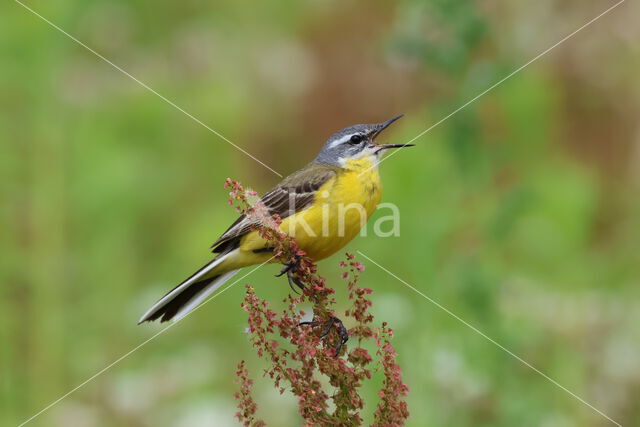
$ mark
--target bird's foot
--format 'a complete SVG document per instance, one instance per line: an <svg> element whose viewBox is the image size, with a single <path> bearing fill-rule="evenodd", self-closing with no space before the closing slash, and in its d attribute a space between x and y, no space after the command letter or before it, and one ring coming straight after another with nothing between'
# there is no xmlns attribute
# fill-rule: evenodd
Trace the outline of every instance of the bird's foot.
<svg viewBox="0 0 640 427"><path fill-rule="evenodd" d="M338 357L342 348L349 338L348 330L345 327L340 319L334 316L330 316L326 322L316 321L302 322L297 325L302 326L307 325L313 327L322 325L326 325L325 330L321 333L320 338L323 338L329 334L332 328L336 327L335 328L339 338L338 343L334 349L334 357Z"/></svg>
<svg viewBox="0 0 640 427"><path fill-rule="evenodd" d="M290 287L295 293L299 294L299 292L293 287L294 283L298 288L304 292L305 288L304 284L298 279L295 275L300 265L301 257L296 255L294 260L284 263L284 268L274 277L280 277L286 273L288 281Z"/></svg>

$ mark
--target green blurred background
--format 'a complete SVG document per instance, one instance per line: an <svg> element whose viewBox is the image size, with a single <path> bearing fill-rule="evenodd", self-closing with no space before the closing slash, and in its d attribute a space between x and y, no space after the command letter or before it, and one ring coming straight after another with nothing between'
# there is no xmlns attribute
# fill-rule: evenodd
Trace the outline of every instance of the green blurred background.
<svg viewBox="0 0 640 427"><path fill-rule="evenodd" d="M627 2L419 139L416 148L398 153L381 166L386 202L395 202L401 210L401 236L357 238L348 250L360 250L622 424L640 426L640 169L638 3ZM18 424L163 328L159 325L136 326L137 319L159 296L209 259L208 247L236 215L226 204L223 179L233 177L263 193L280 179L11 0L0 4L0 177L2 228L0 268L0 425ZM351 124L377 122L403 112L407 114L382 139L398 143L407 141L614 3L609 1L352 1L86 1L30 0L28 5L281 173L288 174L312 159L330 132ZM234 425L235 363L245 357L255 378L259 415L273 425L299 425L295 401L274 391L244 334L243 287L238 284L31 422L39 426L179 426ZM409 388L410 426L610 426L608 421L369 262L361 284L374 289L374 313L396 329L395 343ZM290 289L270 265L247 278L261 296L277 304ZM340 307L346 306L337 256L321 263L321 271L339 290ZM376 404L376 381L366 390L370 413Z"/></svg>

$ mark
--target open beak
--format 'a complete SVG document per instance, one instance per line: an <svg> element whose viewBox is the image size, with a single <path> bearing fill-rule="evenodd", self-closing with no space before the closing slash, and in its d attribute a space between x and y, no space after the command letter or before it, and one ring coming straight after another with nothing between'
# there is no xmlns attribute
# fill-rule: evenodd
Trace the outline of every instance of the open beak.
<svg viewBox="0 0 640 427"><path fill-rule="evenodd" d="M382 151L393 148L410 147L415 145L413 144L375 144L370 148L376 148L375 155ZM372 135L372 140L374 140L382 131L388 127L394 122L405 115L401 114L382 123L379 126Z"/></svg>
<svg viewBox="0 0 640 427"><path fill-rule="evenodd" d="M414 144L384 144L382 145L376 145L377 149L378 148L375 152L375 154L388 149L394 148L411 147L416 145Z"/></svg>
<svg viewBox="0 0 640 427"><path fill-rule="evenodd" d="M374 138L378 136L382 131L388 127L394 122L404 116L405 115L401 114L378 125L377 129L373 132L372 138Z"/></svg>

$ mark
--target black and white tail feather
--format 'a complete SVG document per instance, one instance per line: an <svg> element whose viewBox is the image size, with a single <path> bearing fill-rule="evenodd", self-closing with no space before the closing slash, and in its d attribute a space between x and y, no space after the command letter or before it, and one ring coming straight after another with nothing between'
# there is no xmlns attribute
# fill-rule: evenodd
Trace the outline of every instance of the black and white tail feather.
<svg viewBox="0 0 640 427"><path fill-rule="evenodd" d="M159 319L163 322L171 320L175 322L181 319L205 300L215 291L238 272L240 270L235 270L218 275L210 276L209 273L224 261L231 253L227 253L214 259L169 292L151 307L140 319L138 324Z"/></svg>

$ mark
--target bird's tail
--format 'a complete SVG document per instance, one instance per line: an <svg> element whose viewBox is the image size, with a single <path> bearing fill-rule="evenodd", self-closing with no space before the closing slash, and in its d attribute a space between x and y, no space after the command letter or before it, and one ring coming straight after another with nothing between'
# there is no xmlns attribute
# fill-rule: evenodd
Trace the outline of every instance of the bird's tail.
<svg viewBox="0 0 640 427"><path fill-rule="evenodd" d="M139 320L139 324L148 321L153 321L158 319L162 322L171 320L175 322L184 317L202 302L217 289L240 270L234 270L217 274L215 270L229 254L218 257L211 261L187 279L170 291L150 308Z"/></svg>

